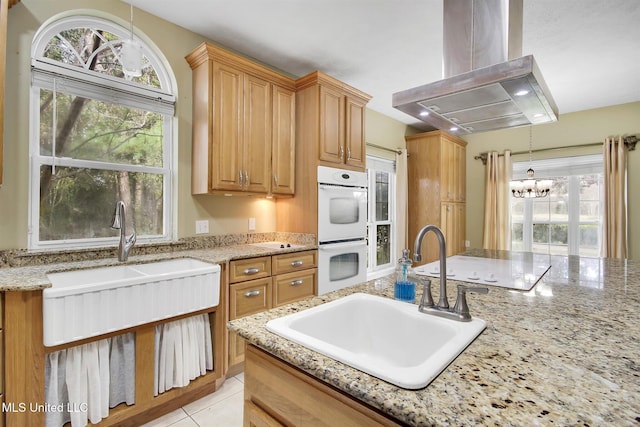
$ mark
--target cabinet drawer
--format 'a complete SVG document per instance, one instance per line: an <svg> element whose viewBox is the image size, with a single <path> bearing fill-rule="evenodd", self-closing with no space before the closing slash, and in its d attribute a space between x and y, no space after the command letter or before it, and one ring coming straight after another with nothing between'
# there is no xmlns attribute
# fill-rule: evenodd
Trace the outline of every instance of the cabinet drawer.
<svg viewBox="0 0 640 427"><path fill-rule="evenodd" d="M239 260L230 261L230 283L235 283L243 281L267 277L271 276L271 259L271 256L262 257Z"/></svg>
<svg viewBox="0 0 640 427"><path fill-rule="evenodd" d="M230 286L230 306L229 319L232 320L244 316L260 312L272 307L272 281L271 277L258 279L236 284Z"/></svg>
<svg viewBox="0 0 640 427"><path fill-rule="evenodd" d="M307 270L283 274L274 277L274 306L278 306L286 304L306 298L315 294L316 284L316 277L317 269L313 268Z"/></svg>
<svg viewBox="0 0 640 427"><path fill-rule="evenodd" d="M317 250L311 250L309 251L297 252L278 255L274 255L272 258L272 274L275 275L294 271L305 270L310 268L317 267Z"/></svg>

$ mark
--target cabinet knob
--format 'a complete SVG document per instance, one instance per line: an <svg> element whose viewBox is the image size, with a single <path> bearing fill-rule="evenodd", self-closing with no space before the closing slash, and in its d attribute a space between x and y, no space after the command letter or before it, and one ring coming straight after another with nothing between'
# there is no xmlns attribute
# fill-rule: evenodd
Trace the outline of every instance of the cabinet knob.
<svg viewBox="0 0 640 427"><path fill-rule="evenodd" d="M290 282L290 286L297 286L302 284L305 282L301 279L297 279Z"/></svg>
<svg viewBox="0 0 640 427"><path fill-rule="evenodd" d="M248 268L244 270L244 274L249 275L251 275L256 274L260 272L260 269L255 267L251 268Z"/></svg>
<svg viewBox="0 0 640 427"><path fill-rule="evenodd" d="M298 267L303 265L305 263L301 260L294 260L296 261L292 261L290 264L291 267Z"/></svg>
<svg viewBox="0 0 640 427"><path fill-rule="evenodd" d="M245 297L250 297L259 296L261 293L261 291L257 289L255 289L250 291L249 291L244 294Z"/></svg>

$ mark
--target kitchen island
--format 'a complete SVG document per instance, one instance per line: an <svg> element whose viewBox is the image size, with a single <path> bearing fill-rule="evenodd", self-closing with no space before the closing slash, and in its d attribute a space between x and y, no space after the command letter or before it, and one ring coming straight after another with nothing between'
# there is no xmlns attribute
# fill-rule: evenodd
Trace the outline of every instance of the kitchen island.
<svg viewBox="0 0 640 427"><path fill-rule="evenodd" d="M527 292L491 287L488 295L470 295L468 299L471 315L487 321L487 329L426 388L418 390L402 389L266 331L265 324L270 320L357 292L393 297L393 277L390 276L230 322L227 326L250 343L352 399L402 424L422 425L637 425L640 421L640 346L636 341L640 333L638 314L640 307L640 261L550 256L551 268L532 290ZM473 250L467 255L509 259L510 252ZM452 301L458 281L449 280L447 293ZM414 339L429 339L426 334L416 329ZM432 279L432 289L437 297L439 280Z"/></svg>

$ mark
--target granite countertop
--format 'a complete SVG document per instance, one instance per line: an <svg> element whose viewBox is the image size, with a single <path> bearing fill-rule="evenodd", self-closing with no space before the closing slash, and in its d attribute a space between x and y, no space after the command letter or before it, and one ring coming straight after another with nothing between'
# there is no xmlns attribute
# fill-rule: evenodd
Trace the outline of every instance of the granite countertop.
<svg viewBox="0 0 640 427"><path fill-rule="evenodd" d="M114 255L107 258L93 259L93 251L80 251L69 253L20 254L17 258L37 257L35 261L29 260L28 265L0 268L0 291L32 291L51 287L51 283L47 277L47 273L101 267L116 265L145 263L163 260L181 258L191 258L217 264L223 264L232 260L317 249L316 243L300 241L295 248L271 249L248 243L243 243L235 239L230 239L227 244L216 242L216 246L210 247L203 245L185 249L173 250L157 246L146 250L144 254L130 256L124 264L116 259L114 249L109 249Z"/></svg>
<svg viewBox="0 0 640 427"><path fill-rule="evenodd" d="M640 261L550 256L551 268L532 290L527 292L491 287L488 295L470 295L468 299L471 314L487 321L487 329L426 388L418 390L402 389L273 334L264 329L267 321L357 292L362 292L393 297L393 277L387 277L229 322L228 327L255 345L327 383L409 425L636 425L640 422L640 346L636 343L640 332L638 317L640 306ZM475 250L467 255L509 259L509 252ZM451 300L459 281L449 280L447 289ZM432 279L434 296L438 295L439 279ZM416 329L414 339L429 339Z"/></svg>

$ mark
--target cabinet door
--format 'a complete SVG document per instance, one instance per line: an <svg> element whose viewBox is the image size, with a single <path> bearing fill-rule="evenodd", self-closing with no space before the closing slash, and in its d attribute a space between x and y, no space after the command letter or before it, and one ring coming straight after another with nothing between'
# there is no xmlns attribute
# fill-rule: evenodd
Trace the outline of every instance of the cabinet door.
<svg viewBox="0 0 640 427"><path fill-rule="evenodd" d="M466 202L466 147L455 143L455 174L456 178L455 183L455 201Z"/></svg>
<svg viewBox="0 0 640 427"><path fill-rule="evenodd" d="M345 156L344 144L345 136L344 130L345 104L345 99L342 93L324 86L320 86L320 111L319 160L334 163L343 164Z"/></svg>
<svg viewBox="0 0 640 427"><path fill-rule="evenodd" d="M270 187L271 169L272 106L271 99L271 84L267 81L251 75L244 75L244 119L242 184L244 191L267 193Z"/></svg>
<svg viewBox="0 0 640 427"><path fill-rule="evenodd" d="M285 426L282 424L259 407L249 400L245 400L243 410L244 424L253 427L276 427Z"/></svg>
<svg viewBox="0 0 640 427"><path fill-rule="evenodd" d="M456 245L457 243L456 253L463 253L466 249L466 205L463 203L457 203L456 206L455 230L456 236Z"/></svg>
<svg viewBox="0 0 640 427"><path fill-rule="evenodd" d="M447 256L452 256L465 251L466 227L466 206L462 203L442 203L441 221L441 229L445 237L446 242Z"/></svg>
<svg viewBox="0 0 640 427"><path fill-rule="evenodd" d="M210 184L211 190L241 190L242 152L243 91L243 73L239 70L224 64L214 63L213 70L213 125L213 133L211 155L209 160L211 164Z"/></svg>
<svg viewBox="0 0 640 427"><path fill-rule="evenodd" d="M275 194L288 194L293 195L295 191L295 92L274 85L273 90L273 106L272 161L272 192Z"/></svg>
<svg viewBox="0 0 640 427"><path fill-rule="evenodd" d="M345 146L346 148L345 163L354 166L362 168L364 171L366 160L366 152L364 136L366 132L364 128L365 124L364 116L365 112L365 104L349 98L346 98L346 119Z"/></svg>
<svg viewBox="0 0 640 427"><path fill-rule="evenodd" d="M440 162L441 174L440 178L441 198L442 201L453 201L455 192L456 169L455 156L455 144L444 138L440 140Z"/></svg>

